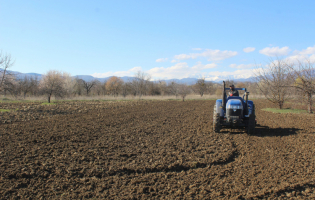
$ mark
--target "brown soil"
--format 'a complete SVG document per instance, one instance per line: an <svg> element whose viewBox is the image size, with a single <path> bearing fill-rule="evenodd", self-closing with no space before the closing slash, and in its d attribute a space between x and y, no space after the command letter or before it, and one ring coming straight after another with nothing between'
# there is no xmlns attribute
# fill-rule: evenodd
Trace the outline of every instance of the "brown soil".
<svg viewBox="0 0 315 200"><path fill-rule="evenodd" d="M65 102L49 106L36 103L0 104L1 109L18 109L20 110L0 114L0 199L158 199L268 199L315 198L315 134L315 116L307 114L275 114L263 111L260 108L270 107L269 103L263 100L255 100L257 120L259 125L256 129L256 135L248 135L242 130L222 130L220 134L212 132L212 116L214 101L140 101L118 102Z"/></svg>

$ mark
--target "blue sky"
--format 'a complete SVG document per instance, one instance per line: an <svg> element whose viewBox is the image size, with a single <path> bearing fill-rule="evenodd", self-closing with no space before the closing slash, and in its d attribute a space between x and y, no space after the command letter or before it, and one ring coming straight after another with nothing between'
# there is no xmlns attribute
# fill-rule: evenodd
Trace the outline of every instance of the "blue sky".
<svg viewBox="0 0 315 200"><path fill-rule="evenodd" d="M315 1L224 1L196 0L166 1L162 0L156 1L144 0L86 1L58 0L44 1L0 0L0 49L4 53L10 53L16 64L10 70L26 73L33 72L43 74L50 70L58 70L67 72L73 75L92 75L96 77L121 76L132 76L139 70L149 73L153 79L168 79L194 77L199 78L203 77L209 80L215 80L219 78L245 78L251 76L255 66L263 65L276 56L286 59L308 58L315 61Z"/></svg>

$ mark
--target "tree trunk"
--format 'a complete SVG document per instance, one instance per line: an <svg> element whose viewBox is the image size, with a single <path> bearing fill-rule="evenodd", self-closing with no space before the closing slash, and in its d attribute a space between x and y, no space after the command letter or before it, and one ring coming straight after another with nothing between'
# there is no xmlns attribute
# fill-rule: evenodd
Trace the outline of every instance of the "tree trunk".
<svg viewBox="0 0 315 200"><path fill-rule="evenodd" d="M283 102L281 100L279 103L278 101L279 107L281 110L283 107Z"/></svg>
<svg viewBox="0 0 315 200"><path fill-rule="evenodd" d="M313 113L312 108L312 93L308 93L308 113Z"/></svg>
<svg viewBox="0 0 315 200"><path fill-rule="evenodd" d="M48 95L48 103L50 103L51 95Z"/></svg>

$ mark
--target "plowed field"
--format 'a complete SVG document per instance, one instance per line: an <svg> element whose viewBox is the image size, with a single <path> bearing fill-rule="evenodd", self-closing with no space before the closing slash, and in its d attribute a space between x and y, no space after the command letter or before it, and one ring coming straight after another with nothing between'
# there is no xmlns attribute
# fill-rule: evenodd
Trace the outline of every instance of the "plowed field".
<svg viewBox="0 0 315 200"><path fill-rule="evenodd" d="M64 102L53 105L41 105L37 103L0 103L0 109L9 109L13 111L0 113L0 199L167 199L289 199L294 198L315 199L315 116L307 114L274 114L260 110L266 107L273 107L265 100L254 100L258 124L255 135L249 135L241 130L222 130L220 134L212 132L212 117L214 101L161 101L91 102Z"/></svg>

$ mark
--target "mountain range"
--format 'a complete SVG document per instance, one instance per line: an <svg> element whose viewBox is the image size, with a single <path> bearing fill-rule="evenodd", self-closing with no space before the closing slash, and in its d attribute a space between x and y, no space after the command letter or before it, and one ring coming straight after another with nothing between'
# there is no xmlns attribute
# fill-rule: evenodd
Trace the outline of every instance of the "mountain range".
<svg viewBox="0 0 315 200"><path fill-rule="evenodd" d="M168 84L172 82L175 82L180 84L184 84L191 85L195 84L198 80L197 78L185 78L181 79L177 79L159 80L160 81L164 81ZM90 81L97 80L101 82L103 82L107 81L110 77L102 78L97 78L90 75L77 75L72 77L82 79L88 82ZM34 73L23 73L10 71L13 72L18 78L31 77L36 77L40 80L43 75L42 74ZM229 78L230 80L234 80L236 82L248 82L246 81L253 82L252 77L248 78L244 78L236 79ZM131 77L126 76L122 77L119 77L125 82L130 82L134 80L135 78L136 77ZM227 80L227 78L225 77L221 77L211 82L220 83L224 80Z"/></svg>

